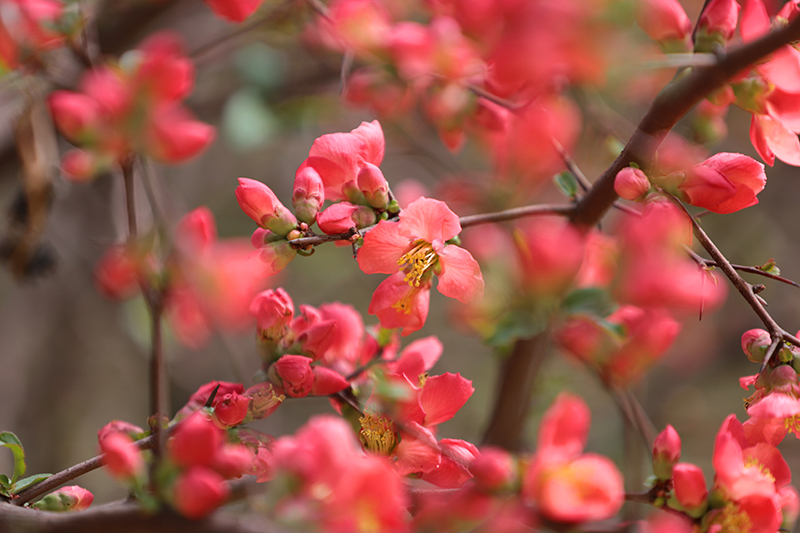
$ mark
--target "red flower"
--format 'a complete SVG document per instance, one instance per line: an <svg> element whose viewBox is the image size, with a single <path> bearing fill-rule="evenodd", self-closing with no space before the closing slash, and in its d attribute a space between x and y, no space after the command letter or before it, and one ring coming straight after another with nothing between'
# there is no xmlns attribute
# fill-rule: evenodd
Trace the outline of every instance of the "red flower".
<svg viewBox="0 0 800 533"><path fill-rule="evenodd" d="M438 289L442 294L466 303L483 292L483 279L478 264L469 252L457 246L444 244L461 232L460 220L443 202L421 197L401 212L399 222L382 221L364 237L364 244L358 254L359 267L366 273L396 274L381 285L374 295L370 307L370 314L378 314L384 327L404 327L403 335L420 328L427 313L427 302L418 296L429 286L434 272L439 276ZM388 312L386 305L378 305L379 295L383 304L387 303L388 295L398 298L389 306L397 312ZM399 281L398 270L409 287L404 291ZM410 320L403 320L401 314L407 316Z"/></svg>

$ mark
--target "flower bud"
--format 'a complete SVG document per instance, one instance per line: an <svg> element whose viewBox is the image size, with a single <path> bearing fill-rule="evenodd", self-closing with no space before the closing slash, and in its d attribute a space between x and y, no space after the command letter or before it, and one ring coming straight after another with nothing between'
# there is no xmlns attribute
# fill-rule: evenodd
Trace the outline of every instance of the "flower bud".
<svg viewBox="0 0 800 533"><path fill-rule="evenodd" d="M271 381L284 389L289 396L296 397L305 397L310 393L314 380L314 374L311 368L311 364L312 360L308 357L297 355L284 355L269 368L268 374Z"/></svg>
<svg viewBox="0 0 800 533"><path fill-rule="evenodd" d="M268 269L267 275L276 273L282 270L293 260L298 251L285 240L275 242L267 243L258 250L259 257L267 265Z"/></svg>
<svg viewBox="0 0 800 533"><path fill-rule="evenodd" d="M616 176L614 186L615 190L620 197L629 200L635 201L640 199L650 190L650 183L644 172L637 168L628 167L620 171Z"/></svg>
<svg viewBox="0 0 800 533"><path fill-rule="evenodd" d="M206 467L196 466L179 476L174 486L174 506L184 516L189 519L198 520L207 516L223 503L228 498L230 490L221 475Z"/></svg>
<svg viewBox="0 0 800 533"><path fill-rule="evenodd" d="M388 183L380 169L376 166L367 162L358 175L358 185L367 202L374 208L385 208L389 201L389 187Z"/></svg>
<svg viewBox="0 0 800 533"><path fill-rule="evenodd" d="M210 464L218 450L222 445L223 438L222 431L211 422L203 412L198 411L179 423L170 442L170 454L174 461L182 466L206 465Z"/></svg>
<svg viewBox="0 0 800 533"><path fill-rule="evenodd" d="M260 226L280 235L284 236L297 227L297 219L280 202L270 188L258 181L246 178L239 178L239 185L235 192L239 204L243 211Z"/></svg>
<svg viewBox="0 0 800 533"><path fill-rule="evenodd" d="M318 366L312 367L314 378L311 394L318 396L327 396L341 391L348 387L349 383L342 375L335 371L326 367Z"/></svg>
<svg viewBox="0 0 800 533"><path fill-rule="evenodd" d="M744 353L751 362L759 363L763 362L768 348L772 341L770 334L766 331L762 329L757 328L746 331L742 336L741 345Z"/></svg>
<svg viewBox="0 0 800 533"><path fill-rule="evenodd" d="M254 460L254 455L247 447L241 444L227 444L215 455L214 460L211 465L212 468L227 479L238 478L252 469Z"/></svg>
<svg viewBox="0 0 800 533"><path fill-rule="evenodd" d="M688 463L679 463L673 467L673 478L675 497L680 505L687 514L693 518L697 518L703 515L708 507L708 493L706 485L706 481L702 470L695 465Z"/></svg>
<svg viewBox="0 0 800 533"><path fill-rule="evenodd" d="M212 143L216 135L216 129L212 126L193 119L186 110L179 106L169 105L155 110L152 114L153 122L150 129L148 153L156 160L166 163L180 163L198 155Z"/></svg>
<svg viewBox="0 0 800 533"><path fill-rule="evenodd" d="M120 300L128 298L137 293L139 289L140 269L139 261L128 247L117 245L108 249L95 267L94 271L95 283L102 293L107 297L114 300Z"/></svg>
<svg viewBox="0 0 800 533"><path fill-rule="evenodd" d="M658 435L654 442L653 455L653 469L656 476L661 480L666 480L671 478L673 468L680 459L681 451L681 441L679 435L671 425L667 425L665 429Z"/></svg>
<svg viewBox="0 0 800 533"><path fill-rule="evenodd" d="M294 312L294 305L288 293L281 288L265 290L256 296L250 305L250 314L256 317L259 336L263 339L277 341L287 334Z"/></svg>
<svg viewBox="0 0 800 533"><path fill-rule="evenodd" d="M660 43L662 47L666 51L684 52L689 50L689 42L692 24L681 4L676 0L640 0L637 12L637 21L640 26L650 38Z"/></svg>
<svg viewBox="0 0 800 533"><path fill-rule="evenodd" d="M292 202L297 219L310 225L315 221L318 213L325 199L323 182L318 173L313 167L305 167L297 173L294 183Z"/></svg>
<svg viewBox="0 0 800 533"><path fill-rule="evenodd" d="M99 115L96 103L89 97L83 94L60 90L49 94L48 103L55 125L63 135L73 143L82 144L86 142L86 137L92 133L91 129L97 126Z"/></svg>
<svg viewBox="0 0 800 533"><path fill-rule="evenodd" d="M77 485L63 487L47 495L30 506L34 508L45 511L53 511L57 512L64 511L78 511L87 509L93 501L94 495L87 490Z"/></svg>
<svg viewBox="0 0 800 533"><path fill-rule="evenodd" d="M724 46L733 37L737 24L740 7L736 0L711 0L705 7L699 20L695 46L695 52L713 52L715 45Z"/></svg>
<svg viewBox="0 0 800 533"><path fill-rule="evenodd" d="M480 453L471 464L469 469L474 478L477 487L483 491L491 493L512 490L519 482L516 461L512 455L500 448L487 447L482 449Z"/></svg>
<svg viewBox="0 0 800 533"><path fill-rule="evenodd" d="M137 477L143 472L144 464L140 450L134 445L131 437L124 433L120 432L111 432L113 433L99 434L100 439L99 442L101 451L103 454L103 463L112 477L121 480L129 480Z"/></svg>
<svg viewBox="0 0 800 533"><path fill-rule="evenodd" d="M61 169L66 179L76 183L85 183L95 176L100 170L100 165L95 154L81 149L73 149L68 151L62 156L61 165Z"/></svg>
<svg viewBox="0 0 800 533"><path fill-rule="evenodd" d="M216 425L222 429L238 426L243 422L248 413L249 399L235 392L224 395L216 401L214 406L213 419Z"/></svg>

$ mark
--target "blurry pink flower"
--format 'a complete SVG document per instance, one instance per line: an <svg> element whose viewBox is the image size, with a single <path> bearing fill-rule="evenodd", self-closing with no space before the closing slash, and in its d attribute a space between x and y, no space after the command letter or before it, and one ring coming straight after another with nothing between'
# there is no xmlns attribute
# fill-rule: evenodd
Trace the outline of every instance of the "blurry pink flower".
<svg viewBox="0 0 800 533"><path fill-rule="evenodd" d="M388 11L382 3L375 0L336 0L328 4L328 12L326 16L317 18L316 28L317 33L314 37L320 39L322 43L330 48L344 52L353 52L360 56L373 57L384 52L390 29L391 19Z"/></svg>
<svg viewBox="0 0 800 533"><path fill-rule="evenodd" d="M144 472L144 463L141 452L135 445L131 437L124 433L120 432L114 432L103 436L99 441L101 451L103 454L103 462L112 477L122 480L129 480L137 477Z"/></svg>
<svg viewBox="0 0 800 533"><path fill-rule="evenodd" d="M187 467L205 465L210 465L223 443L223 432L215 426L204 412L195 412L178 424L169 442L170 455L177 464Z"/></svg>
<svg viewBox="0 0 800 533"><path fill-rule="evenodd" d="M516 487L519 480L517 460L506 450L493 447L485 447L480 449L480 454L473 460L469 468L476 485L483 491L490 492L497 492L511 490Z"/></svg>
<svg viewBox="0 0 800 533"><path fill-rule="evenodd" d="M205 466L193 466L187 471L181 474L175 483L173 496L175 508L185 517L194 520L198 520L207 516L227 500L230 490L221 475Z"/></svg>
<svg viewBox="0 0 800 533"><path fill-rule="evenodd" d="M639 25L651 39L659 42L670 41L676 41L681 42L686 40L691 32L692 24L681 4L676 0L639 0L637 14L637 21Z"/></svg>
<svg viewBox="0 0 800 533"><path fill-rule="evenodd" d="M135 253L128 247L117 245L108 249L95 267L94 271L95 283L100 290L106 297L116 300L129 298L138 292L142 267Z"/></svg>
<svg viewBox="0 0 800 533"><path fill-rule="evenodd" d="M583 261L585 248L585 237L576 227L562 220L549 217L541 217L521 227L514 235L521 266L522 286L538 297L556 296L566 290L579 270Z"/></svg>
<svg viewBox="0 0 800 533"><path fill-rule="evenodd" d="M170 164L182 163L200 154L214 141L216 134L214 127L194 119L188 110L177 104L170 104L157 107L152 114L149 132L146 136L147 144L147 152L158 161Z"/></svg>
<svg viewBox="0 0 800 533"><path fill-rule="evenodd" d="M215 15L232 22L237 23L241 23L253 14L264 0L205 0Z"/></svg>

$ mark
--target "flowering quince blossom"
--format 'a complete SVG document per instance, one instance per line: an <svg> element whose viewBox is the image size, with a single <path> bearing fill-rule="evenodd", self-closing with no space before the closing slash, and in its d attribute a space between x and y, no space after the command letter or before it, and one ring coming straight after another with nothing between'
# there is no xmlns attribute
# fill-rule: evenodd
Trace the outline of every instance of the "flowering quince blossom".
<svg viewBox="0 0 800 533"><path fill-rule="evenodd" d="M205 0L206 4L210 7L214 14L224 19L237 23L243 22L255 12L264 0Z"/></svg>
<svg viewBox="0 0 800 533"><path fill-rule="evenodd" d="M295 520L300 519L310 524L316 524L322 531L364 533L376 531L397 532L407 531L406 510L408 505L406 492L400 479L384 458L364 454L354 437L352 430L344 420L330 416L317 416L310 419L295 435L279 438L271 447L275 475L289 480L289 493L283 495L276 505L275 512L279 519Z"/></svg>
<svg viewBox="0 0 800 533"><path fill-rule="evenodd" d="M537 449L523 475L522 488L523 498L537 507L542 516L556 521L575 523L609 518L619 510L624 500L624 491L622 477L614 464L607 458L597 455L583 453L588 434L590 419L589 409L580 398L562 392L546 413L539 430Z"/></svg>
<svg viewBox="0 0 800 533"><path fill-rule="evenodd" d="M41 499L32 504L33 508L44 511L80 511L88 509L93 502L94 496L91 492L77 485L63 487L45 496Z"/></svg>
<svg viewBox="0 0 800 533"><path fill-rule="evenodd" d="M194 67L183 51L182 39L176 34L163 32L150 37L128 56L129 61L97 67L85 74L81 82L81 92L55 91L48 96L48 103L56 126L67 139L80 148L67 153L63 161L64 170L71 179L84 181L137 153L145 154L165 163L179 163L199 154L213 141L215 134L213 127L195 120L180 102L191 92L193 85Z"/></svg>
<svg viewBox="0 0 800 533"><path fill-rule="evenodd" d="M421 197L401 212L399 222L382 221L364 237L364 244L358 253L357 259L361 269L368 274L377 273L394 274L379 286L373 296L369 309L370 314L377 315L384 328L403 327L403 336L421 328L427 315L427 300L433 274L437 274L439 279L437 288L443 294L466 303L483 293L483 280L479 265L465 249L445 243L460 233L461 227L458 218L443 202Z"/></svg>

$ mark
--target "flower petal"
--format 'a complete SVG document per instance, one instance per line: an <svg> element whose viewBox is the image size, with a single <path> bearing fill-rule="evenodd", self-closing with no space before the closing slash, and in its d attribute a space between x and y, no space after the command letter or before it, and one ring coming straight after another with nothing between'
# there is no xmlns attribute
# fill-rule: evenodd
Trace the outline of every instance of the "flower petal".
<svg viewBox="0 0 800 533"><path fill-rule="evenodd" d="M460 247L452 245L447 245L440 251L436 250L439 254L442 271L439 275L438 290L446 296L454 298L463 303L469 303L474 297L483 294L484 283L479 265L468 251Z"/></svg>
<svg viewBox="0 0 800 533"><path fill-rule="evenodd" d="M368 274L380 273L391 274L397 273L400 269L398 261L410 248L409 239L399 234L399 223L389 222L381 220L376 227L365 234L364 239L364 244L358 251L357 260L362 271Z"/></svg>
<svg viewBox="0 0 800 533"><path fill-rule="evenodd" d="M413 202L404 210L400 214L400 222L399 233L413 240L421 239L432 244L436 239L444 242L456 236L462 231L458 217L451 211L444 202L422 197Z"/></svg>
<svg viewBox="0 0 800 533"><path fill-rule="evenodd" d="M465 379L459 374L445 373L445 374L429 378L422 389L420 401L426 415L424 425L428 427L434 426L452 418L465 403L474 392L471 381Z"/></svg>

